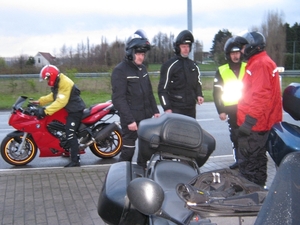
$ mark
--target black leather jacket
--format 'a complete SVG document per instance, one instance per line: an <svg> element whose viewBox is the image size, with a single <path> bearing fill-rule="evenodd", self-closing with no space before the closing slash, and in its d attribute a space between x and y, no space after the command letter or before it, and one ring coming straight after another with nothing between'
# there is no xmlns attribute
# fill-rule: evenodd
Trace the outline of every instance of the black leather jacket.
<svg viewBox="0 0 300 225"><path fill-rule="evenodd" d="M144 65L138 66L129 60L125 59L115 67L112 73L111 81L112 87L112 100L115 107L119 112L122 125L127 125L131 123L135 122L139 123L141 120L152 117L155 113L159 113L155 99L153 93L152 87L146 67Z"/></svg>
<svg viewBox="0 0 300 225"><path fill-rule="evenodd" d="M203 97L202 89L202 85L200 79L200 70L196 63L189 58L185 58L179 55L176 55L163 64L161 68L160 75L160 81L158 87L158 92L161 104L164 110L175 108L191 108L195 107L198 95L199 96Z"/></svg>

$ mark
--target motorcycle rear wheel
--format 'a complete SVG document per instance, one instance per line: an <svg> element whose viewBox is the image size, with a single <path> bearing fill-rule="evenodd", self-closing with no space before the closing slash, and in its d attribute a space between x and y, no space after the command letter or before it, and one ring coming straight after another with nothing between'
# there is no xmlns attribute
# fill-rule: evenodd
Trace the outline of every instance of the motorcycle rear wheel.
<svg viewBox="0 0 300 225"><path fill-rule="evenodd" d="M13 137L6 136L3 140L1 144L1 155L4 160L5 161L10 164L16 166L22 166L27 164L32 161L35 157L37 153L37 147L35 143L31 137L26 137L26 139L23 147L20 151L18 148L19 144L20 146L20 141L22 137L23 136Z"/></svg>
<svg viewBox="0 0 300 225"><path fill-rule="evenodd" d="M122 144L123 145L121 132L117 130L114 130L108 137L103 140L94 143L90 146L89 147L93 154L101 158L112 158L119 154L122 148Z"/></svg>

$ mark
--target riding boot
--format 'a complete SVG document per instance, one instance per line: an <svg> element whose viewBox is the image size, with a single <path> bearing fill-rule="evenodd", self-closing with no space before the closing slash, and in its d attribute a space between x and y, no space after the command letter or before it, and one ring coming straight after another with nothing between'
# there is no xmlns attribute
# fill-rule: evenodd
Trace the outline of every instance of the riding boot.
<svg viewBox="0 0 300 225"><path fill-rule="evenodd" d="M76 158L71 156L71 162L64 167L80 167L80 157L78 154Z"/></svg>

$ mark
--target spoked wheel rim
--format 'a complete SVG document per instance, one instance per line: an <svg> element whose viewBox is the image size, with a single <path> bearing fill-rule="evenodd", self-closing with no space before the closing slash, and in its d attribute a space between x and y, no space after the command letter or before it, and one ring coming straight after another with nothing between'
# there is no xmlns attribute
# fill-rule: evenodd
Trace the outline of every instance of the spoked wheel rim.
<svg viewBox="0 0 300 225"><path fill-rule="evenodd" d="M117 155L118 155L121 150L122 146L122 137L120 132L116 130L112 132L111 132L110 136L109 136L103 140L93 143L93 145L91 147L92 152L96 155L102 158L111 158Z"/></svg>
<svg viewBox="0 0 300 225"><path fill-rule="evenodd" d="M14 137L8 137L10 138L5 138L2 143L1 152L2 158L7 162L12 165L20 166L21 165L25 165L34 159L36 155L37 151L36 145L32 139L27 137L23 146L23 148L19 149L20 143L21 142L17 141ZM21 135L18 139L22 139Z"/></svg>

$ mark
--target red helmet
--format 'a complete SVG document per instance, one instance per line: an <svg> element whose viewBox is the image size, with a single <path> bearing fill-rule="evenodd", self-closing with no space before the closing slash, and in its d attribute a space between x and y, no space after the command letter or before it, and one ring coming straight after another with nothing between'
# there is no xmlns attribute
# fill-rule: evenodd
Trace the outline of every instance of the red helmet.
<svg viewBox="0 0 300 225"><path fill-rule="evenodd" d="M48 85L50 86L54 86L56 80L60 73L59 69L55 66L51 65L47 65L43 67L40 73L40 80L48 80Z"/></svg>

